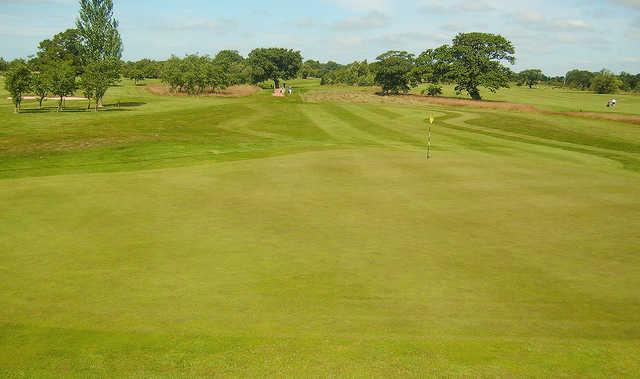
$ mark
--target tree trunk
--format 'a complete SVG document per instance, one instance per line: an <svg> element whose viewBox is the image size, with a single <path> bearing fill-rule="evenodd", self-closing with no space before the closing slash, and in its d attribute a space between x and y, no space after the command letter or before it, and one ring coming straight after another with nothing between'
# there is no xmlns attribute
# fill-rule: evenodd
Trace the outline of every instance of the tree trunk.
<svg viewBox="0 0 640 379"><path fill-rule="evenodd" d="M469 94L473 100L481 100L481 96L479 90L476 88L475 88L471 90L470 89Z"/></svg>
<svg viewBox="0 0 640 379"><path fill-rule="evenodd" d="M274 79L274 85L275 89L279 89L280 87L280 81L278 79Z"/></svg>

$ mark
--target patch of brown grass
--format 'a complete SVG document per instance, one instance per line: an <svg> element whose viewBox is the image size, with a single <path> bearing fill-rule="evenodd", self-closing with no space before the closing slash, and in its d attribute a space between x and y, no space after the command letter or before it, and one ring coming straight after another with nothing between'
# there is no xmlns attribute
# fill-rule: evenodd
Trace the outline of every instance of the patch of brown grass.
<svg viewBox="0 0 640 379"><path fill-rule="evenodd" d="M411 94L390 96L381 96L372 91L362 91L352 92L333 90L316 90L308 93L304 95L304 100L311 102L342 102L365 103L390 104L409 104L413 105L428 104L433 104L447 106L461 106L477 108L529 112L557 115L606 120L631 123L640 124L640 116L615 114L608 114L593 112L557 112L541 109L533 105L496 101L480 101L468 99L441 97L434 97Z"/></svg>
<svg viewBox="0 0 640 379"><path fill-rule="evenodd" d="M227 89L217 92L210 92L200 95L201 96L233 97L243 97L250 96L261 90L260 87L251 85L239 85L228 87ZM169 87L163 84L150 84L145 87L148 91L155 95L164 96L189 96L185 93L175 93L171 92Z"/></svg>

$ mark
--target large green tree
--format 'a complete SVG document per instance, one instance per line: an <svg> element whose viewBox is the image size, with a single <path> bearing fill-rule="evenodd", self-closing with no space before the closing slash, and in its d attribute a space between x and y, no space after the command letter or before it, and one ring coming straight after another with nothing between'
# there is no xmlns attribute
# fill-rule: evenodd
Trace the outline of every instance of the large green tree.
<svg viewBox="0 0 640 379"><path fill-rule="evenodd" d="M615 93L620 87L622 83L613 73L607 70L602 70L592 78L591 85L591 90L599 94L606 94Z"/></svg>
<svg viewBox="0 0 640 379"><path fill-rule="evenodd" d="M512 43L502 36L488 33L460 33L454 39L452 45L445 45L430 52L425 60L427 65L431 63L432 67L423 67L423 71L435 75L430 81L453 81L456 85L455 89L457 93L466 92L472 99L481 100L480 87L483 87L494 93L498 88L509 87L510 70L503 63L515 64L515 49Z"/></svg>
<svg viewBox="0 0 640 379"><path fill-rule="evenodd" d="M565 77L565 84L569 87L584 90L588 90L591 86L591 82L595 74L589 71L575 69L568 72Z"/></svg>
<svg viewBox="0 0 640 379"><path fill-rule="evenodd" d="M114 73L119 77L120 71L120 61L122 54L122 41L118 29L118 22L113 15L113 0L80 0L80 12L76 22L76 27L80 37L83 62L86 68L92 67L92 73L87 76L94 84L101 80L112 86ZM97 101L95 106L100 106L106 90L94 91ZM103 77L96 77L96 75L106 75Z"/></svg>
<svg viewBox="0 0 640 379"><path fill-rule="evenodd" d="M233 50L223 50L218 52L213 59L212 64L220 69L220 79L227 82L230 85L246 84L250 81L251 73L243 56L238 53L240 52ZM225 79L221 77L225 75Z"/></svg>
<svg viewBox="0 0 640 379"><path fill-rule="evenodd" d="M375 67L375 83L382 87L383 94L396 94L402 92L407 93L411 86L411 74L414 69L414 55L404 51L389 51L377 57Z"/></svg>
<svg viewBox="0 0 640 379"><path fill-rule="evenodd" d="M268 80L273 80L275 88L280 88L280 80L289 80L297 77L302 67L302 57L299 51L295 51L290 49L280 48L259 48L253 50L248 57L248 61L251 71L251 76L252 80L255 84Z"/></svg>
<svg viewBox="0 0 640 379"><path fill-rule="evenodd" d="M30 69L24 61L14 61L5 76L5 88L11 96L13 104L14 104L16 113L20 112L22 99L23 95L28 92L31 86L31 80L32 78Z"/></svg>
<svg viewBox="0 0 640 379"><path fill-rule="evenodd" d="M517 79L518 85L525 85L531 88L537 84L544 79L544 75L541 69L528 69L521 72L517 74Z"/></svg>

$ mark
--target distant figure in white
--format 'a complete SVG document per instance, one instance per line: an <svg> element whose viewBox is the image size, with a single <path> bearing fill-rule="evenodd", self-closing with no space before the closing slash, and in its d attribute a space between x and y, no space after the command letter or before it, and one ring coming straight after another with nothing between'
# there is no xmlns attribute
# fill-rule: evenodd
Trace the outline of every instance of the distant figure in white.
<svg viewBox="0 0 640 379"><path fill-rule="evenodd" d="M617 104L617 100L616 99L612 99L608 101L607 106L607 107L614 108L615 108Z"/></svg>
<svg viewBox="0 0 640 379"><path fill-rule="evenodd" d="M292 95L293 91L293 88L292 87L288 87L288 94L291 95Z"/></svg>

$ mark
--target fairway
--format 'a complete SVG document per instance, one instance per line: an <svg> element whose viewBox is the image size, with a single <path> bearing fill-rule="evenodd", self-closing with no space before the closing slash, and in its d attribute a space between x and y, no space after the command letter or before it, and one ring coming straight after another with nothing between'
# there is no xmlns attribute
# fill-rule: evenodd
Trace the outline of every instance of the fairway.
<svg viewBox="0 0 640 379"><path fill-rule="evenodd" d="M205 376L346 377L636 377L640 375L640 233L640 128L636 124L539 113L449 106L317 100L318 80L291 82L298 92L288 98L275 98L267 91L239 98L158 96L127 81L108 92L105 112L82 112L84 102L68 102L77 112L28 112L14 116L5 92L0 93L0 376L51 377L201 377ZM426 119L428 113L435 115L433 160L425 159ZM636 96L633 104L625 113L640 114ZM549 90L543 90L538 103L548 102ZM588 94L587 105L601 102Z"/></svg>

